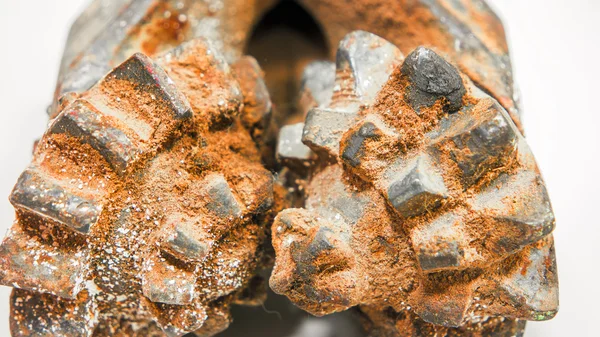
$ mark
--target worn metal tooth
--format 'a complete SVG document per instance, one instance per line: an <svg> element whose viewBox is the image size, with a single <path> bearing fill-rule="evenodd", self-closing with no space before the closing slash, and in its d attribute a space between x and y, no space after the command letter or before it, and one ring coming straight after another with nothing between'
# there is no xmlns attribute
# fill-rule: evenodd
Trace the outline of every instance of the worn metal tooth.
<svg viewBox="0 0 600 337"><path fill-rule="evenodd" d="M206 192L208 200L206 204L207 209L213 212L220 217L238 217L242 215L242 206L238 201L228 183L222 174L211 174L205 178L206 182Z"/></svg>
<svg viewBox="0 0 600 337"><path fill-rule="evenodd" d="M425 154L419 156L405 165L404 169L390 176L389 186L387 189L387 196L388 200L398 213L404 217L410 217L422 214L427 211L430 211L440 205L441 201L447 197L448 191L442 176L433 166L430 158Z"/></svg>
<svg viewBox="0 0 600 337"><path fill-rule="evenodd" d="M492 170L503 165L512 158L515 154L519 136L520 133L505 111L496 101L487 108L487 110L475 118L475 123L468 125L468 128L457 135L450 137L455 147L451 149L451 158L456 161L463 174L462 179L467 186L474 184L481 177Z"/></svg>
<svg viewBox="0 0 600 337"><path fill-rule="evenodd" d="M364 144L367 140L379 137L381 133L377 126L370 121L366 121L360 125L361 126L349 135L346 142L342 146L341 153L341 157L344 162L352 167L356 167L360 165L361 159L364 155Z"/></svg>
<svg viewBox="0 0 600 337"><path fill-rule="evenodd" d="M17 221L11 228L0 247L0 284L44 293L48 293L65 298L72 299L82 290L87 271L86 252L84 247L66 248L56 244L51 244L42 240L40 236L26 232L21 223Z"/></svg>
<svg viewBox="0 0 600 337"><path fill-rule="evenodd" d="M298 124L287 125L282 127L279 132L277 151L277 158L286 165L302 168L307 166L311 160L315 157L310 148L302 143L302 136L304 127L304 123L296 123Z"/></svg>
<svg viewBox="0 0 600 337"><path fill-rule="evenodd" d="M151 252L145 257L142 273L142 292L150 301L155 302L178 305L184 305L192 303L196 295L195 288L197 276L194 266L182 266L181 262L177 261L173 261L172 257L155 252Z"/></svg>
<svg viewBox="0 0 600 337"><path fill-rule="evenodd" d="M338 109L320 108L312 108L309 112L306 118L301 141L317 153L323 153L334 158L338 156L339 152L339 144L343 135L350 127L356 118L355 113L351 111L346 111Z"/></svg>
<svg viewBox="0 0 600 337"><path fill-rule="evenodd" d="M156 101L152 103L156 105L164 105L163 109L165 109L171 113L171 117L178 119L187 118L191 116L191 108L186 98L177 89L174 82L168 76L163 69L156 64L148 57L140 53L136 53L124 62L112 70L101 82L110 82L116 80L124 80L133 83L137 89L153 96ZM158 118L166 116L155 116Z"/></svg>
<svg viewBox="0 0 600 337"><path fill-rule="evenodd" d="M10 324L11 335L14 337L84 337L91 336L94 331L94 326L98 320L91 319L97 314L93 303L76 300L67 300L48 294L41 294L19 289L13 289L10 299L11 303Z"/></svg>
<svg viewBox="0 0 600 337"><path fill-rule="evenodd" d="M337 75L334 91L334 101L340 93L340 88L352 88L352 91L346 99L354 99L359 100L362 105L369 105L373 102L381 88L388 80L389 76L398 65L402 62L403 56L398 48L386 40L374 34L363 31L355 31L346 35L340 43L337 51L336 60Z"/></svg>
<svg viewBox="0 0 600 337"><path fill-rule="evenodd" d="M415 303L413 308L415 312L422 319L427 322L447 327L458 327L463 325L467 316L467 312L472 302L473 292L471 284L467 283L465 284L460 283L456 284L449 284L444 287L431 287L430 289L428 284L414 294L413 303Z"/></svg>
<svg viewBox="0 0 600 337"><path fill-rule="evenodd" d="M70 187L70 183L57 180L51 177L34 167L31 167L21 174L11 194L10 199L11 203L16 207L42 216L58 222L72 229L84 234L87 234L92 226L96 224L102 211L102 205L97 201L102 197L96 192Z"/></svg>
<svg viewBox="0 0 600 337"><path fill-rule="evenodd" d="M275 266L275 276L270 279L271 288L278 293L284 293L297 284L303 284L301 290L308 301L299 305L303 307L309 307L314 304L319 303L328 307L334 307L342 310L351 306L351 293L355 290L352 286L356 277L353 270L353 260L349 244L350 234L338 223L333 223L319 216L318 212L301 209L290 209L279 214L273 225L277 229L275 235L282 236L281 242L289 246L285 253L286 266ZM287 268L287 263L295 269L291 275L284 275L277 270ZM343 284L343 290L330 288L329 284ZM328 282L319 282L324 279Z"/></svg>
<svg viewBox="0 0 600 337"><path fill-rule="evenodd" d="M273 205L274 201L273 188L274 181L273 174L261 167L239 167L231 175L229 179L236 182L231 184L234 193L239 206L242 207L242 215L247 213L254 214L263 212Z"/></svg>
<svg viewBox="0 0 600 337"><path fill-rule="evenodd" d="M90 88L111 69L112 61L115 57L114 52L126 38L130 31L146 14L154 0L142 0L136 1L119 0L110 2L102 1L94 1L74 24L69 35L67 46L61 66L57 95L61 96L67 92L81 92Z"/></svg>
<svg viewBox="0 0 600 337"><path fill-rule="evenodd" d="M419 47L408 56L402 66L402 74L408 78L410 85L407 91L406 98L413 108L418 111L422 107L428 107L432 106L443 97L446 101L448 112L457 112L462 106L462 100L466 90L458 70L430 49Z"/></svg>
<svg viewBox="0 0 600 337"><path fill-rule="evenodd" d="M521 317L528 320L541 321L553 318L557 314L559 304L558 279L553 238L550 238L539 244L526 249L523 255L523 259L511 271L504 275L499 275L499 279L495 280L499 289L503 290L511 301L517 317Z"/></svg>
<svg viewBox="0 0 600 337"><path fill-rule="evenodd" d="M127 127L115 121L109 116L105 116L89 103L83 100L77 100L67 108L54 120L49 129L49 134L55 134L64 133L79 139L83 143L88 144L100 153L114 169L119 174L123 174L126 170L129 164L135 161L145 150L143 146L132 132L126 133Z"/></svg>
<svg viewBox="0 0 600 337"><path fill-rule="evenodd" d="M327 183L328 188L324 190L318 190L316 196L306 201L305 207L310 210L316 212L325 220L334 224L345 226L349 225L353 226L357 224L365 214L368 207L373 201L368 194L360 193L355 192L344 183L343 170L340 166L331 166L322 172L314 181L321 182L324 186Z"/></svg>
<svg viewBox="0 0 600 337"><path fill-rule="evenodd" d="M330 104L335 84L336 74L335 76L336 68L335 63L327 61L316 61L309 64L305 67L303 72L300 91L301 99L302 111L306 113L312 107L326 106Z"/></svg>
<svg viewBox="0 0 600 337"><path fill-rule="evenodd" d="M499 251L509 254L548 235L555 229L555 219L547 191L540 175L534 171L521 171L514 175L505 175L498 178L496 182L476 196L470 201L472 210L484 213L498 221L496 227L498 231L506 227L500 240L496 244Z"/></svg>
<svg viewBox="0 0 600 337"><path fill-rule="evenodd" d="M162 242L166 251L185 261L203 261L209 253L214 243L214 239L205 230L201 223L204 219L190 219L182 215L177 216L170 216L167 221L166 225L164 229L165 233Z"/></svg>
<svg viewBox="0 0 600 337"><path fill-rule="evenodd" d="M367 142L385 142L390 140L399 138L399 136L395 131L389 127L375 115L368 115L354 126L345 134L340 143L340 157L344 163L353 168L358 168L365 164L363 161L371 161L368 155L371 154L365 147Z"/></svg>
<svg viewBox="0 0 600 337"><path fill-rule="evenodd" d="M233 320L230 313L227 299L223 298L206 305L205 309L207 314L207 318L199 329L195 330L194 333L197 337L211 337L227 329Z"/></svg>
<svg viewBox="0 0 600 337"><path fill-rule="evenodd" d="M411 238L414 250L417 256L421 269L428 272L458 268L465 264L465 256L468 249L468 237L464 230L463 219L459 214L449 213L440 216L423 227L416 229L411 232Z"/></svg>
<svg viewBox="0 0 600 337"><path fill-rule="evenodd" d="M273 108L269 92L265 82L263 73L256 59L250 56L244 56L231 66L234 71L244 97L244 107L241 118L245 126L251 128L258 128L263 130L268 127L272 113Z"/></svg>
<svg viewBox="0 0 600 337"><path fill-rule="evenodd" d="M185 305L176 305L164 303L153 303L145 301L145 304L148 308L158 326L162 329L166 336L171 337L179 337L200 329L208 318L206 307L198 302Z"/></svg>

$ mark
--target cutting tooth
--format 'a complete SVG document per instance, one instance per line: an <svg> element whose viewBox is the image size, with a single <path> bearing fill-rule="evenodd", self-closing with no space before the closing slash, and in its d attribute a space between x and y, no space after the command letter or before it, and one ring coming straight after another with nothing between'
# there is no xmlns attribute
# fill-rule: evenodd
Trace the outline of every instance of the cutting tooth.
<svg viewBox="0 0 600 337"><path fill-rule="evenodd" d="M336 158L339 153L339 143L343 135L350 127L354 121L360 106L372 104L380 90L396 67L400 65L403 59L403 55L395 46L376 35L362 31L356 31L347 35L340 43L336 59L336 76L331 103L328 108L315 107L308 112L303 133L302 141L316 152Z"/></svg>
<svg viewBox="0 0 600 337"><path fill-rule="evenodd" d="M458 327L464 324L467 316L467 313L472 301L472 288L470 284L463 284L459 283L452 285L445 285L444 287L426 286L415 294L413 296L414 304L413 308L420 318L427 322L448 327Z"/></svg>
<svg viewBox="0 0 600 337"><path fill-rule="evenodd" d="M486 174L496 169L504 167L517 157L517 146L519 141L520 133L504 109L495 101L491 99L484 99L474 107L469 109L455 120L453 116L448 117L452 122L450 127L440 133L442 140L433 146L438 147L448 145L451 159L456 162L462 173L461 179L466 188L475 184ZM445 126L446 121L440 123Z"/></svg>
<svg viewBox="0 0 600 337"><path fill-rule="evenodd" d="M449 112L457 112L463 105L463 97L466 92L462 79L457 69L441 57L431 50L420 46L407 57L402 66L402 73L408 80L410 84L406 93L406 98L410 105L417 111L422 107L432 107L439 99L444 99L444 104Z"/></svg>
<svg viewBox="0 0 600 337"><path fill-rule="evenodd" d="M208 317L206 309L206 306L198 302L185 305L178 305L162 303L155 303L147 301L144 301L145 306L148 308L153 317L153 319L168 337L179 337L200 329Z"/></svg>
<svg viewBox="0 0 600 337"><path fill-rule="evenodd" d="M16 207L23 210L32 212L39 215L58 222L72 229L84 234L87 234L92 226L96 224L101 213L102 209L102 205L95 200L100 198L97 192L89 191L72 187L70 183L60 180L56 180L34 167L31 167L23 172L14 188L10 198L11 203Z"/></svg>
<svg viewBox="0 0 600 337"><path fill-rule="evenodd" d="M162 230L164 233L161 239L161 247L167 252L184 261L193 262L202 262L209 253L214 244L214 238L218 233L209 234L211 227L204 218L190 219L184 215L180 214L173 214L168 217L165 225Z"/></svg>
<svg viewBox="0 0 600 337"><path fill-rule="evenodd" d="M322 108L317 107L310 110L307 115L302 135L302 142L317 153L336 158L339 153L339 143L344 133L351 127L355 120L356 116L353 110Z"/></svg>
<svg viewBox="0 0 600 337"><path fill-rule="evenodd" d="M10 328L12 337L88 337L92 335L97 321L97 311L93 302L88 302L84 299L67 300L48 294L42 294L20 289L13 289L10 300L11 302L11 314L10 312L11 323Z"/></svg>
<svg viewBox="0 0 600 337"><path fill-rule="evenodd" d="M335 63L327 61L315 61L306 66L303 72L300 91L300 111L305 115L312 107L322 107L330 104L335 84L336 72Z"/></svg>
<svg viewBox="0 0 600 337"><path fill-rule="evenodd" d="M489 238L486 244L490 247L494 246L496 251L505 256L513 253L532 243L540 240L547 236L555 229L555 219L547 191L540 175L535 171L522 171L514 175L505 175L500 177L495 184L483 190L470 201L471 209L493 218L495 231L499 233L497 243Z"/></svg>
<svg viewBox="0 0 600 337"><path fill-rule="evenodd" d="M433 167L432 161L427 155L423 154L407 164L403 171L395 173L390 180L390 184L387 190L387 197L390 203L398 213L404 217L410 217L422 214L433 210L440 205L442 200L448 197L448 190L444 183L443 178L436 168Z"/></svg>
<svg viewBox="0 0 600 337"><path fill-rule="evenodd" d="M57 241L51 242L38 235L33 234L22 226L21 220L17 220L8 233L0 247L0 284L36 291L71 299L75 297L83 287L87 269L85 243L81 238L70 238L69 241L77 243L71 247L61 244Z"/></svg>
<svg viewBox="0 0 600 337"><path fill-rule="evenodd" d="M176 305L183 305L192 303L196 295L195 288L197 276L196 270L194 266L185 265L169 256L153 250L145 259L142 274L142 289L143 293L150 301Z"/></svg>
<svg viewBox="0 0 600 337"><path fill-rule="evenodd" d="M346 35L339 45L336 57L336 83L333 96L333 102L344 100L351 101L360 101L361 105L369 105L373 103L380 90L396 67L402 63L403 56L399 49L386 40L374 34L363 31L355 31Z"/></svg>
<svg viewBox="0 0 600 337"><path fill-rule="evenodd" d="M280 129L279 133L277 149L277 159L287 166L291 166L300 170L309 166L311 161L314 159L314 154L309 147L302 143L302 135L304 127L304 123L293 124L284 126Z"/></svg>
<svg viewBox="0 0 600 337"><path fill-rule="evenodd" d="M494 280L499 290L504 293L509 300L514 311L512 314L517 317L535 321L541 321L553 318L557 314L559 302L558 280L554 244L552 236L523 251L520 259L513 268L505 273L500 273Z"/></svg>
<svg viewBox="0 0 600 337"><path fill-rule="evenodd" d="M206 204L207 209L216 215L223 218L234 217L238 217L242 215L242 205L237 200L229 184L221 174L212 174L206 178L205 193L207 199Z"/></svg>
<svg viewBox="0 0 600 337"><path fill-rule="evenodd" d="M125 172L128 165L135 161L144 151L144 145L141 141L138 134L134 133L112 116L108 115L104 115L89 103L83 100L77 100L63 111L54 121L50 127L49 134L67 134L78 139L81 143L88 144L102 155L113 168L116 172L121 174Z"/></svg>

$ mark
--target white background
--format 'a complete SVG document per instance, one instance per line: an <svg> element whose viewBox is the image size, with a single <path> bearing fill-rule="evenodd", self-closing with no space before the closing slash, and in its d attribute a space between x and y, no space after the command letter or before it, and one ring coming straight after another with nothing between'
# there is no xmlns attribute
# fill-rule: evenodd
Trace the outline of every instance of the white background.
<svg viewBox="0 0 600 337"><path fill-rule="evenodd" d="M556 244L560 280L561 310L553 321L528 324L527 337L568 336L598 336L598 308L600 304L600 223L598 219L600 208L599 156L600 92L600 0L487 0L505 21L518 84L523 96L527 137L545 177L557 217ZM45 110L51 100L60 58L70 24L86 4L86 0L0 0L0 237L11 226L14 214L7 198L19 174L30 161L33 141L42 134L47 122ZM8 299L10 288L0 287L0 337L8 337Z"/></svg>

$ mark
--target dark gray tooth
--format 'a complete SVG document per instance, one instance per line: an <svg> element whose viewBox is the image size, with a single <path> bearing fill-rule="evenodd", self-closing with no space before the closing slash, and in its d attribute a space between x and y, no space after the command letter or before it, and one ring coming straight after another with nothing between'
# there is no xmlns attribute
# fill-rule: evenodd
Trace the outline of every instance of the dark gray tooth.
<svg viewBox="0 0 600 337"><path fill-rule="evenodd" d="M527 259L522 264L522 268L515 268L498 283L499 288L505 291L510 299L514 302L512 307L519 311L518 316L530 320L538 321L552 319L556 314L558 310L559 299L558 286L558 278L553 240L551 239L543 244L529 248Z"/></svg>
<svg viewBox="0 0 600 337"><path fill-rule="evenodd" d="M117 173L122 174L126 171L127 166L133 162L143 151L138 141L129 136L122 130L112 123L89 103L85 101L78 100L63 111L55 120L50 127L49 133L64 133L79 139L83 143L88 144L100 153L115 170Z"/></svg>
<svg viewBox="0 0 600 337"><path fill-rule="evenodd" d="M124 62L111 71L102 81L109 81L113 79L130 81L136 85L138 89L150 94L157 98L156 104L163 104L168 107L168 110L172 112L172 117L177 118L187 118L191 116L191 108L186 98L177 89L174 83L168 76L163 69L156 64L148 57L140 53L136 53Z"/></svg>
<svg viewBox="0 0 600 337"><path fill-rule="evenodd" d="M277 151L278 159L284 162L291 162L291 164L302 165L306 164L311 160L314 155L310 148L302 143L302 135L304 127L304 123L299 123L295 124L283 126L280 130Z"/></svg>
<svg viewBox="0 0 600 337"><path fill-rule="evenodd" d="M113 1L94 1L77 20L71 29L61 66L57 91L58 96L70 91L81 92L90 88L110 70L111 61L122 60L128 56L117 52L131 30L145 15L154 2L150 0L140 0L136 1L124 0L117 0Z"/></svg>
<svg viewBox="0 0 600 337"><path fill-rule="evenodd" d="M197 274L192 270L185 270L174 265L165 257L161 256L159 252L152 252L145 257L142 273L142 289L143 293L150 301L169 304L182 305L188 304L192 302L196 296L195 289Z"/></svg>
<svg viewBox="0 0 600 337"><path fill-rule="evenodd" d="M202 261L207 255L214 241L205 232L200 223L196 222L203 220L198 220L175 217L170 223L167 223L164 241L167 250L171 253L185 261Z"/></svg>
<svg viewBox="0 0 600 337"><path fill-rule="evenodd" d="M407 57L402 67L402 74L408 77L410 84L408 91L407 98L409 102L417 112L422 107L429 107L435 104L439 99L444 98L447 100L447 107L449 112L457 112L462 106L462 100L466 90L463 84L462 79L457 69L441 57L431 50L420 46Z"/></svg>
<svg viewBox="0 0 600 337"><path fill-rule="evenodd" d="M242 214L242 207L235 197L231 188L223 176L219 174L215 174L207 177L206 189L208 198L207 208L222 217L228 217L232 216L237 217Z"/></svg>
<svg viewBox="0 0 600 337"><path fill-rule="evenodd" d="M507 255L543 238L550 234L555 226L555 219L549 197L542 179L538 173L533 171L522 171L514 175L501 176L496 182L476 196L470 201L473 210L487 213L498 222L497 227L506 226L515 228L510 231L504 231L512 235L505 234L496 244L499 250Z"/></svg>
<svg viewBox="0 0 600 337"><path fill-rule="evenodd" d="M367 138L376 138L380 134L378 128L371 122L365 122L358 129L349 136L344 147L343 146L342 151L341 157L343 161L349 165L354 167L359 166L361 161L361 157L364 155L363 150L363 145Z"/></svg>
<svg viewBox="0 0 600 337"><path fill-rule="evenodd" d="M356 117L354 113L336 110L321 108L314 108L308 112L304 127L302 138L302 142L316 152L325 153L332 157L337 157L339 153L339 143L344 133L349 129Z"/></svg>
<svg viewBox="0 0 600 337"><path fill-rule="evenodd" d="M338 74L343 73L348 70L351 72L351 83L341 83L339 76L335 86L350 86L354 91L354 96L359 99L361 104L366 105L372 104L383 85L388 81L389 77L396 67L402 62L403 56L398 48L386 40L374 34L363 31L353 31L345 36L339 45L336 58L336 66Z"/></svg>
<svg viewBox="0 0 600 337"><path fill-rule="evenodd" d="M32 235L24 230L23 225L17 222L11 228L0 247L0 283L7 286L21 288L43 293L48 293L65 298L74 299L84 285L87 267L85 259L87 255L83 248L76 249L66 248L56 245L48 244L36 235Z"/></svg>
<svg viewBox="0 0 600 337"><path fill-rule="evenodd" d="M49 337L53 336L68 337L86 337L91 336L98 321L93 319L85 319L89 317L94 317L98 314L91 303L77 301L65 300L55 296L47 294L42 294L19 289L14 289L10 297L11 305L11 335L14 337ZM73 315L73 313L78 313L78 315Z"/></svg>
<svg viewBox="0 0 600 337"><path fill-rule="evenodd" d="M311 63L304 69L302 79L301 88L300 92L305 92L309 94L315 102L317 106L327 106L331 101L334 85L335 87L335 65L333 62L325 61L316 61Z"/></svg>
<svg viewBox="0 0 600 337"><path fill-rule="evenodd" d="M15 207L30 211L42 216L58 222L72 229L85 234L89 232L90 228L97 222L103 207L95 200L89 197L89 191L82 190L72 187L67 183L61 182L49 177L43 173L32 167L22 173L17 182L11 194L10 201Z"/></svg>
<svg viewBox="0 0 600 337"><path fill-rule="evenodd" d="M473 184L486 173L494 169L496 165L501 165L509 158L514 155L518 140L518 131L503 108L496 103L488 109L487 116L481 118L479 123L471 127L460 134L451 138L459 151L452 151L452 157L457 163L463 174L463 180L468 187Z"/></svg>
<svg viewBox="0 0 600 337"><path fill-rule="evenodd" d="M387 197L389 201L399 214L405 217L409 217L421 214L438 206L442 200L446 198L448 192L442 177L432 165L430 158L425 155L421 155L408 164L402 171L398 172L393 176L387 191Z"/></svg>

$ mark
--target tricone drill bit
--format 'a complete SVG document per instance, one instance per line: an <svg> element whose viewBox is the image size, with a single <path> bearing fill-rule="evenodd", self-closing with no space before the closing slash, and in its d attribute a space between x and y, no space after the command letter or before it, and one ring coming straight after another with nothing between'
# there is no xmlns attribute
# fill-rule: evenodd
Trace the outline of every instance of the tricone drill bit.
<svg viewBox="0 0 600 337"><path fill-rule="evenodd" d="M552 231L556 224L543 179L523 135L518 101L513 88L510 60L501 22L483 0L323 0L297 0L321 29L329 60L272 62L246 55L255 29L269 10L291 2L270 0L94 0L73 25L63 56L48 128L36 146L31 164L20 176L9 199L16 209L16 220L0 247L0 283L14 287L11 299L11 334L21 336L213 336L229 327L231 305L259 305L265 300L262 278L272 266L270 287L316 317L350 309L359 316L369 336L521 336L527 320L552 319L559 306ZM296 48L292 46L265 46L269 48Z"/></svg>

